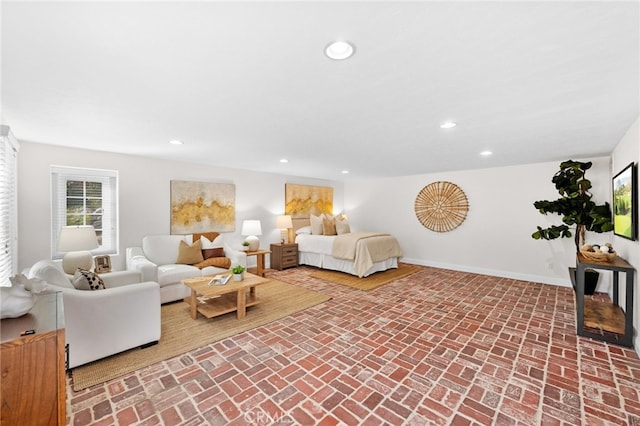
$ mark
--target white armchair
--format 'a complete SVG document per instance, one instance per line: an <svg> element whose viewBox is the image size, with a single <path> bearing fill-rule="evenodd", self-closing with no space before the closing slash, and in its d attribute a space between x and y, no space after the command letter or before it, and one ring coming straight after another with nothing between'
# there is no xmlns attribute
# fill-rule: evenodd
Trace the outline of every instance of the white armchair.
<svg viewBox="0 0 640 426"><path fill-rule="evenodd" d="M143 281L155 281L160 285L161 304L183 299L189 296L190 289L182 284L183 279L228 272L228 267L205 266L201 268L188 264L178 264L180 242L182 241L190 245L194 242L192 235L150 235L143 238L141 247L130 247L126 249L126 269L141 273ZM232 248L219 237L214 240L216 247L223 249L224 256L230 260L231 266L240 265L246 267L247 263L246 253Z"/></svg>
<svg viewBox="0 0 640 426"><path fill-rule="evenodd" d="M47 260L36 262L29 271L29 278L38 278L49 284L52 290L62 292L65 323L65 338L69 346L68 367L71 368L130 349L156 343L160 338L161 326L159 285L155 282L140 282L140 274L133 271L114 272L100 275L105 284L106 290L78 290L71 283L70 276L65 274L57 263Z"/></svg>

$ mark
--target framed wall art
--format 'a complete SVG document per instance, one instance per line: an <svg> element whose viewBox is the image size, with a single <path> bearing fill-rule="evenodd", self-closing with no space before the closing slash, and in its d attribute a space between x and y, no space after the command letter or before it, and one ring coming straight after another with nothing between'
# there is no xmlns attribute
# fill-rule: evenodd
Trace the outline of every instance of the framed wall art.
<svg viewBox="0 0 640 426"><path fill-rule="evenodd" d="M235 232L235 184L230 184L171 180L171 234L188 234L208 232Z"/></svg>
<svg viewBox="0 0 640 426"><path fill-rule="evenodd" d="M311 214L318 216L324 213L333 214L333 187L327 187L292 184L285 184L285 215L290 215L292 219L309 218Z"/></svg>
<svg viewBox="0 0 640 426"><path fill-rule="evenodd" d="M612 203L614 231L615 235L632 240L637 240L638 203L637 198L637 169L634 163L631 163L614 176L612 180L613 190L613 199Z"/></svg>

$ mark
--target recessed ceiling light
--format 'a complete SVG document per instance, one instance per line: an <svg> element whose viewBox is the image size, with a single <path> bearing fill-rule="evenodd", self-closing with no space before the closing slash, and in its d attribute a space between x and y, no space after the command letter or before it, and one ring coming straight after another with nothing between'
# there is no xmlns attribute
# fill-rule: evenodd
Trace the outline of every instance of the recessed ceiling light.
<svg viewBox="0 0 640 426"><path fill-rule="evenodd" d="M288 160L285 158L283 158L279 160L281 163L288 163Z"/></svg>
<svg viewBox="0 0 640 426"><path fill-rule="evenodd" d="M457 123L450 121L449 121L442 123L440 126L440 128L445 129L447 129L455 127L457 124Z"/></svg>
<svg viewBox="0 0 640 426"><path fill-rule="evenodd" d="M355 50L353 45L348 42L344 41L336 41L329 44L325 49L325 53L330 59L337 60L342 60L346 59L350 57L354 54Z"/></svg>
<svg viewBox="0 0 640 426"><path fill-rule="evenodd" d="M341 173L343 174L347 174L350 172L347 170L342 170Z"/></svg>
<svg viewBox="0 0 640 426"><path fill-rule="evenodd" d="M173 140L169 141L170 144L177 145L183 145L184 143L182 141L178 140Z"/></svg>
<svg viewBox="0 0 640 426"><path fill-rule="evenodd" d="M492 154L492 152L487 150L485 151L480 152L480 155L483 156L491 156Z"/></svg>

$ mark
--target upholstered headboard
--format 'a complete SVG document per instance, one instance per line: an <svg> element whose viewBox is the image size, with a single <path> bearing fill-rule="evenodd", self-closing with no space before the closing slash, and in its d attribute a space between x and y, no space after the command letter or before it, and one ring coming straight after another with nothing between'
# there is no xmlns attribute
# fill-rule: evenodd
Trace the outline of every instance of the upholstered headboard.
<svg viewBox="0 0 640 426"><path fill-rule="evenodd" d="M299 229L305 226L310 226L310 220L307 216L307 218L292 218L293 230L294 234Z"/></svg>

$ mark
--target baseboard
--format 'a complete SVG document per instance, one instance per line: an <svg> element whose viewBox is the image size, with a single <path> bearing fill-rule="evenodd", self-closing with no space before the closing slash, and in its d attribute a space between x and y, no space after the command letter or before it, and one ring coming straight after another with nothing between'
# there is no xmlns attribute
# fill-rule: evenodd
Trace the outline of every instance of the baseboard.
<svg viewBox="0 0 640 426"><path fill-rule="evenodd" d="M453 264L425 261L420 259L402 258L401 262L444 269L448 269L457 271L475 273L483 275L487 275L524 281L540 283L572 288L571 282L568 273L566 279L557 278L546 276L533 275L517 273L506 271L482 268Z"/></svg>

